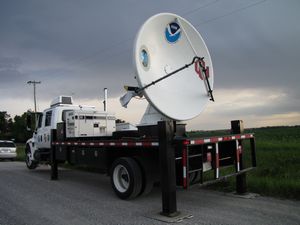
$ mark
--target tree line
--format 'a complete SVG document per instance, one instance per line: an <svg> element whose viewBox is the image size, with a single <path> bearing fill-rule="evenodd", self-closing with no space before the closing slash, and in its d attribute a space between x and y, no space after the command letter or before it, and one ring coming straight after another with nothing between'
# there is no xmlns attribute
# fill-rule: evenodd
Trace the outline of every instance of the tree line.
<svg viewBox="0 0 300 225"><path fill-rule="evenodd" d="M25 111L21 116L17 115L12 118L11 117L6 111L0 111L0 140L13 140L16 142L26 142L32 135L32 131L27 131L27 127L26 122L27 115Z"/></svg>

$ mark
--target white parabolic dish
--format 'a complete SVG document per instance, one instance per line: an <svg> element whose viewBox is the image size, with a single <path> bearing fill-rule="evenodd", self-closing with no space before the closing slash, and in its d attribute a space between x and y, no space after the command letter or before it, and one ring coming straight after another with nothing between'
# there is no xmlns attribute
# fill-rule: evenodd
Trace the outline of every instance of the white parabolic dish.
<svg viewBox="0 0 300 225"><path fill-rule="evenodd" d="M205 65L209 67L209 82L213 90L213 68L211 58L208 50L202 38L196 29L187 21L183 18L177 15L169 13L162 13L153 16L144 23L137 34L134 51L134 62L136 69L137 81L140 88L191 62L195 56L204 57ZM195 70L194 64L189 67L143 90L143 94L151 105L160 113L173 120L182 121L191 119L199 115L209 100L207 89L204 81L200 79Z"/></svg>

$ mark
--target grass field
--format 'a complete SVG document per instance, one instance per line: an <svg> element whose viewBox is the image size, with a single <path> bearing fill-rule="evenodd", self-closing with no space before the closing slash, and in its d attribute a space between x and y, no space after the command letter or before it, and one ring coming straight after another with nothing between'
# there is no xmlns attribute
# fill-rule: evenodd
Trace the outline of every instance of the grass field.
<svg viewBox="0 0 300 225"><path fill-rule="evenodd" d="M257 168L247 174L248 191L258 193L263 195L287 198L300 200L300 126L296 126L294 127L271 127L251 129L246 130L245 132L255 133L256 143ZM235 191L235 178L231 178L227 181L213 186L210 188L219 189L226 191ZM188 133L192 137L198 137L224 135L228 131L198 131ZM18 155L17 160L24 160L24 145L18 145Z"/></svg>
<svg viewBox="0 0 300 225"><path fill-rule="evenodd" d="M17 144L17 158L16 160L20 161L24 161L25 157L25 145L23 144Z"/></svg>

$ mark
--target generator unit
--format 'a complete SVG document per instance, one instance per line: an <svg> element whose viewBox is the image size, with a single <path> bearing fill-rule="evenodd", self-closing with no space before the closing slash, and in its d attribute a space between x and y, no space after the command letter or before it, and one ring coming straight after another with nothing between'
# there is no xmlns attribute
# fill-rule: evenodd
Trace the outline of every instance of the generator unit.
<svg viewBox="0 0 300 225"><path fill-rule="evenodd" d="M66 112L66 138L89 137L112 136L112 133L116 130L116 126L115 121L116 119L114 114L106 112L92 111L73 110Z"/></svg>

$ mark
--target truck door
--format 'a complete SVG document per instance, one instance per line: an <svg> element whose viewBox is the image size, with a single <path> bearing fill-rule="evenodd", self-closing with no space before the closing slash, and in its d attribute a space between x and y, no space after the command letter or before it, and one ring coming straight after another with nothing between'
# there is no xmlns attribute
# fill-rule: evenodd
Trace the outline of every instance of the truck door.
<svg viewBox="0 0 300 225"><path fill-rule="evenodd" d="M47 110L49 111L44 112L44 116L41 127L37 129L37 147L40 148L50 148L51 132L51 124L53 117L53 111L51 110Z"/></svg>

